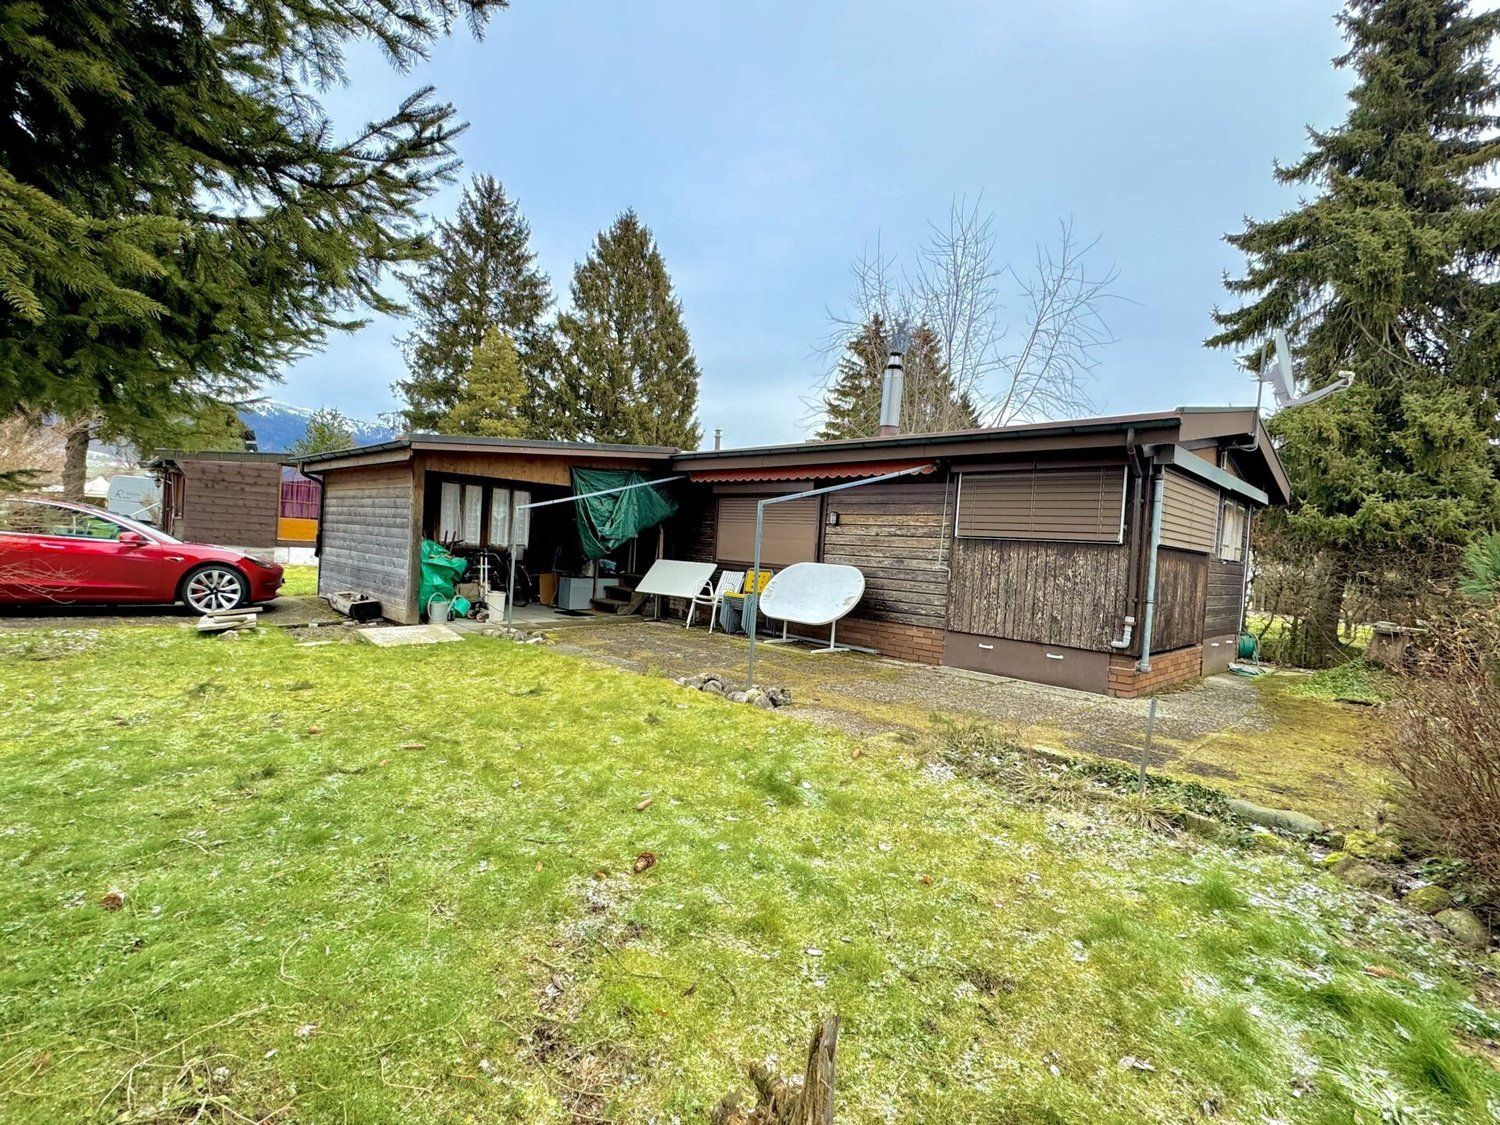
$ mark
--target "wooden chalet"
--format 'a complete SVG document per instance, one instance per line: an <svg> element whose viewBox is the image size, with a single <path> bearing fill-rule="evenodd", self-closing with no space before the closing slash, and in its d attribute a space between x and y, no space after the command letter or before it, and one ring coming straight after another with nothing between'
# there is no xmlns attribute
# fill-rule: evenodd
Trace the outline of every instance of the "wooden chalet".
<svg viewBox="0 0 1500 1125"><path fill-rule="evenodd" d="M851 564L866 575L866 596L839 628L840 640L902 659L947 665L1113 695L1134 696L1228 667L1241 629L1250 518L1257 509L1289 500L1287 478L1253 408L1182 408L1170 411L955 432L691 452L664 448L422 435L305 460L304 472L323 483L320 589L363 589L381 598L392 620L416 622L416 558L423 537L502 545L511 505L568 494L571 466L633 469L651 477L677 476L678 513L659 531L630 544L621 568L642 571L658 553L743 569L752 561L756 500L904 470L910 477L767 507L761 561L773 570L802 560ZM522 539L533 571L565 556L573 534L571 504L537 510Z"/></svg>

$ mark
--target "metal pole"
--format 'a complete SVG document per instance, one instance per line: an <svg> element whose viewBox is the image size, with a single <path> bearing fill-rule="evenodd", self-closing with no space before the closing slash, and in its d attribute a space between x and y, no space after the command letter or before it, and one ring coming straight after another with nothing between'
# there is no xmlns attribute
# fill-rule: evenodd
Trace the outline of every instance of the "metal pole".
<svg viewBox="0 0 1500 1125"><path fill-rule="evenodd" d="M773 502L770 498L758 501L756 509L756 523L753 556L753 567L750 577L750 591L746 596L749 625L749 651L747 677L747 690L754 687L758 605L758 578L760 571L764 511L767 504Z"/></svg>
<svg viewBox="0 0 1500 1125"><path fill-rule="evenodd" d="M545 501L538 501L516 506L515 511L525 510L565 503L572 503L580 500L627 491L637 488L654 486L684 479L681 475L656 480L639 482L635 484L606 489Z"/></svg>
<svg viewBox="0 0 1500 1125"><path fill-rule="evenodd" d="M1147 770L1152 741L1157 708L1157 698L1151 697L1149 704L1144 746L1139 769L1139 792L1144 793L1146 788Z"/></svg>
<svg viewBox="0 0 1500 1125"><path fill-rule="evenodd" d="M516 509L513 508L510 514L510 530L508 538L509 572L506 607L506 623L508 627L513 626L513 615L516 571L516 536L515 532L516 516Z"/></svg>

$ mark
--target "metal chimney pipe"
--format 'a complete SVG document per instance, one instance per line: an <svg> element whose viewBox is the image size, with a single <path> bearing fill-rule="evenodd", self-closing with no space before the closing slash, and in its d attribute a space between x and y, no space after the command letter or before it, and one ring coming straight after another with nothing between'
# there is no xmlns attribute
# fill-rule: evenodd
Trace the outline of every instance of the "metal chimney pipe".
<svg viewBox="0 0 1500 1125"><path fill-rule="evenodd" d="M722 446L722 428L716 428L714 432L713 447L714 451L719 451Z"/></svg>
<svg viewBox="0 0 1500 1125"><path fill-rule="evenodd" d="M892 350L889 354L887 364L884 370L879 436L894 436L900 432L902 399L904 387L904 371L901 352Z"/></svg>

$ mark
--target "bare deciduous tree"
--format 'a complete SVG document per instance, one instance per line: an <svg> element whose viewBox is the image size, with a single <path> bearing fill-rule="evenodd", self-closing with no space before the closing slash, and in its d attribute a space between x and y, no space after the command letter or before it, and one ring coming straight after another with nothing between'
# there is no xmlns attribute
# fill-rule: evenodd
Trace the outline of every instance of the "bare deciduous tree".
<svg viewBox="0 0 1500 1125"><path fill-rule="evenodd" d="M910 270L902 270L878 240L850 266L853 281L847 313L829 313L831 329L818 351L831 365L810 406L813 419L822 415L830 392L848 367L840 365L850 347L878 321L889 335L887 346L902 350L917 331L930 332L939 342L937 363L907 364L905 403L914 403L925 426L942 429L981 424L990 426L1086 413L1093 408L1091 386L1100 348L1113 340L1102 313L1118 275L1113 267L1097 271L1088 264L1098 240L1080 241L1070 221L1061 221L1055 242L1037 245L1034 262L1025 274L998 260L994 216L980 205L956 198L943 225L934 223ZM1025 322L1015 326L1018 347L1008 351L1004 297L1011 286L1025 306Z"/></svg>
<svg viewBox="0 0 1500 1125"><path fill-rule="evenodd" d="M57 482L62 464L63 439L56 428L26 415L15 415L0 422L0 492L38 487Z"/></svg>

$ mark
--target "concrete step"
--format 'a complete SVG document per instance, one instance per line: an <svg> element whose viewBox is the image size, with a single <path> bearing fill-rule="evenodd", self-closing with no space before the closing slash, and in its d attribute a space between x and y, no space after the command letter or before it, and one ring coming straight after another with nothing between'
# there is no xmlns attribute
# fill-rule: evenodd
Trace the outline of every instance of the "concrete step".
<svg viewBox="0 0 1500 1125"><path fill-rule="evenodd" d="M624 599L601 597L591 599L591 604L595 610L604 613L624 616L638 613L641 607L647 599L646 595L637 594L633 591L629 591Z"/></svg>

